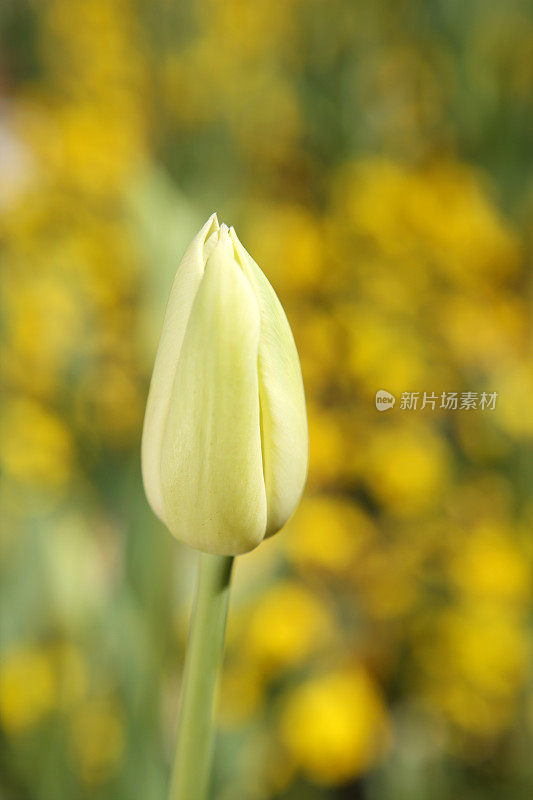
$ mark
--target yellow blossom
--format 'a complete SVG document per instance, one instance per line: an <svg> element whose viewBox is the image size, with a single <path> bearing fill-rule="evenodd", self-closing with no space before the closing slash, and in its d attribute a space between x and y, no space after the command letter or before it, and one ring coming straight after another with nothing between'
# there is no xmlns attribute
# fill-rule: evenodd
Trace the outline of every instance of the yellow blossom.
<svg viewBox="0 0 533 800"><path fill-rule="evenodd" d="M346 499L325 495L305 498L301 506L287 528L286 548L290 558L304 570L312 567L344 573L352 571L354 562L361 550L374 533L372 522L354 503Z"/></svg>
<svg viewBox="0 0 533 800"><path fill-rule="evenodd" d="M532 588L530 570L523 553L513 535L514 532L492 521L483 521L476 525L472 531L468 531L463 544L452 563L452 578L463 596L468 598L501 602L525 610L531 597Z"/></svg>
<svg viewBox="0 0 533 800"><path fill-rule="evenodd" d="M19 482L56 491L64 487L71 474L73 466L73 445L69 430L61 418L29 398L15 397L7 402L2 419L2 434L0 438L0 461L7 474Z"/></svg>
<svg viewBox="0 0 533 800"><path fill-rule="evenodd" d="M117 709L113 703L107 700L93 700L78 708L71 721L71 736L70 743L74 763L85 783L89 785L98 785L106 781L117 772L120 767L125 745L125 731Z"/></svg>
<svg viewBox="0 0 533 800"><path fill-rule="evenodd" d="M379 689L366 671L361 666L356 668L328 673L309 680L297 687L287 696L281 713L280 728L281 739L296 766L310 778L318 783L330 785L347 781L356 777L378 759L383 750L386 739L386 715Z"/></svg>
<svg viewBox="0 0 533 800"><path fill-rule="evenodd" d="M317 219L304 209L296 206L282 207L276 206L275 208L261 209L249 224L249 235L252 249L257 255L257 259L272 278L274 285L278 284L286 290L301 291L318 287L322 276L324 253L324 241ZM271 230L276 230L276 237L271 235Z"/></svg>
<svg viewBox="0 0 533 800"><path fill-rule="evenodd" d="M9 733L18 734L30 729L41 721L54 707L57 695L57 687L53 662L48 651L44 649L30 646L19 646L7 652L0 667L0 718L5 728Z"/></svg>
<svg viewBox="0 0 533 800"><path fill-rule="evenodd" d="M262 667L267 673L296 666L301 663L312 653L323 647L331 636L332 621L322 602L313 593L297 582L287 580L278 582L263 595L252 612L246 635L246 648L248 656Z"/></svg>
<svg viewBox="0 0 533 800"><path fill-rule="evenodd" d="M404 516L424 512L433 507L443 495L449 483L450 477L450 456L445 441L441 438L429 427L419 425L411 426L403 425L399 427L387 427L377 430L370 443L367 458L366 479L374 495L381 500L392 513Z"/></svg>
<svg viewBox="0 0 533 800"><path fill-rule="evenodd" d="M220 722L225 728L239 728L259 710L264 696L263 687L263 676L252 660L247 659L243 664L230 665L224 668L222 676L220 696L220 708L218 714Z"/></svg>

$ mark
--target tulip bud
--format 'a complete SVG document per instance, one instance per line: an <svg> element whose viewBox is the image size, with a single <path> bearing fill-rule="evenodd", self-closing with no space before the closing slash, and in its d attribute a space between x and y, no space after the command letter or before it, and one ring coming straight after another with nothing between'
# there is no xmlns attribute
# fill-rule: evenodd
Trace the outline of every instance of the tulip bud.
<svg viewBox="0 0 533 800"><path fill-rule="evenodd" d="M264 274L243 247L232 228L220 225L214 213L190 244L180 264L170 294L149 392L142 439L142 466L145 491L152 509L180 541L211 554L234 555L247 552L281 529L296 508L304 488L308 461L308 435L304 393L299 361L292 334L280 302Z"/></svg>

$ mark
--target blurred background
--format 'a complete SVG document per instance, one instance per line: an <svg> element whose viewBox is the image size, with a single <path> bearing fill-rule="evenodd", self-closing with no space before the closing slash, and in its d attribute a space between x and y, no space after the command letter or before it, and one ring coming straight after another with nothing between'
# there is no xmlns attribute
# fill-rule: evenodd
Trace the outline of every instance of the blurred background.
<svg viewBox="0 0 533 800"><path fill-rule="evenodd" d="M150 512L141 488L139 461L140 434L148 384L170 284L185 246L214 209L236 229L277 290L295 334L306 384L311 440L310 475L304 500L286 530L237 562L220 699L212 798L216 800L524 800L533 793L532 569L533 561L531 473L533 370L528 335L531 277L526 265L533 206L530 153L533 22L526 0L398 0L387 2L336 0L1 0L0 10L0 238L2 277L1 553L0 796L3 800L163 800L172 756L194 572L195 554L177 543ZM498 392L494 410L400 409L402 392ZM378 412L373 399L380 388L396 394L395 409Z"/></svg>

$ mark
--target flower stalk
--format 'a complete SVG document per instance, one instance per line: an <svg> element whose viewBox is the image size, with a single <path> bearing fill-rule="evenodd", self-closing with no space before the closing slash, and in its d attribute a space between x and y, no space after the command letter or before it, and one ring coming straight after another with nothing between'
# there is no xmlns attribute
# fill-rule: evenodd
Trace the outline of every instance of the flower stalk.
<svg viewBox="0 0 533 800"><path fill-rule="evenodd" d="M229 601L233 557L199 552L196 593L190 628L185 664L181 704L179 717L177 746L171 781L169 800L206 800L209 785L212 739L212 722L215 687L223 653L225 628Z"/></svg>

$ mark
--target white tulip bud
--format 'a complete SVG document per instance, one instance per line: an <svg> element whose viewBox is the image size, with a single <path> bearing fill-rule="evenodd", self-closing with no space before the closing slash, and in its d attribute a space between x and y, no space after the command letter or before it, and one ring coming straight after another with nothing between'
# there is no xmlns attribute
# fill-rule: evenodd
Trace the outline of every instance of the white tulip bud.
<svg viewBox="0 0 533 800"><path fill-rule="evenodd" d="M308 434L304 393L299 360L292 334L280 302L264 274L243 247L232 228L220 225L214 213L190 244L180 264L170 294L148 396L142 443L142 466L144 486L151 507L177 539L193 547L213 554L234 555L248 551L281 529L296 508L304 488L308 462Z"/></svg>

